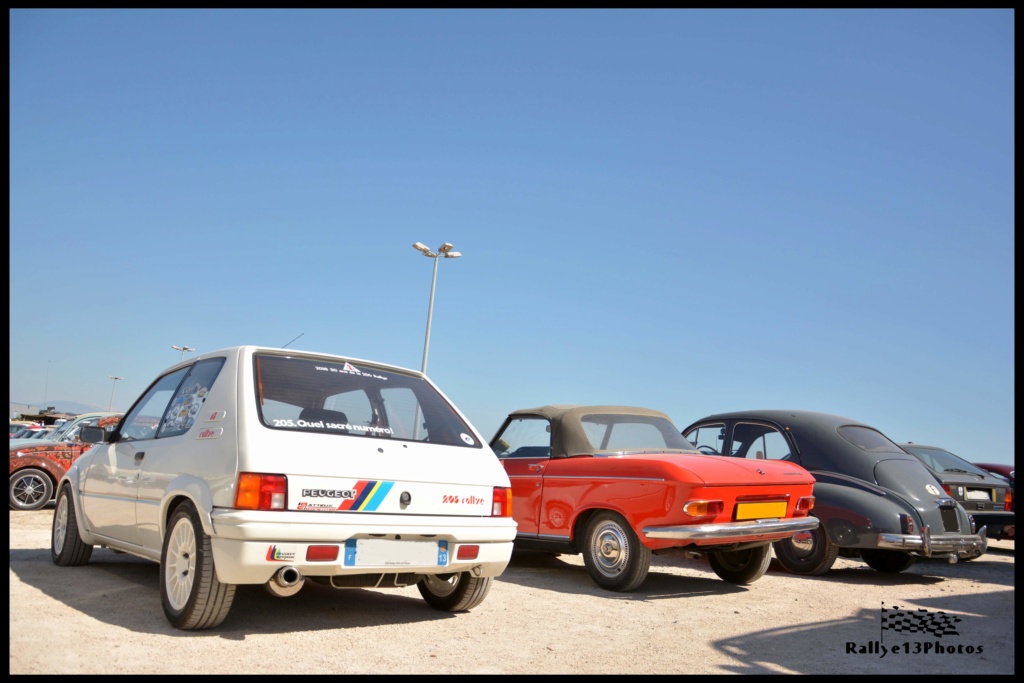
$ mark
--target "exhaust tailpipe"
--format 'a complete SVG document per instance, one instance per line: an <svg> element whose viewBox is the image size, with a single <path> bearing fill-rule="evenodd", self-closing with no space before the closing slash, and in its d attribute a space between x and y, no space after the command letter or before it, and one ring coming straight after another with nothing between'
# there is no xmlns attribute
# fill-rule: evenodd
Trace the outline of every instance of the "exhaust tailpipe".
<svg viewBox="0 0 1024 683"><path fill-rule="evenodd" d="M299 592L304 584L305 578L297 568L289 566L279 569L264 586L269 593L276 597L289 597Z"/></svg>

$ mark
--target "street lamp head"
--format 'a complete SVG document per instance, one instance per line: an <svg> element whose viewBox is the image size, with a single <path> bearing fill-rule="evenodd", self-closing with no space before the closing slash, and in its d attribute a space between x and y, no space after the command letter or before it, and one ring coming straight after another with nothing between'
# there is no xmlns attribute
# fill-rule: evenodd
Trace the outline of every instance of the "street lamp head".
<svg viewBox="0 0 1024 683"><path fill-rule="evenodd" d="M450 243L445 242L437 250L442 253L446 253L450 251L454 246Z"/></svg>
<svg viewBox="0 0 1024 683"><path fill-rule="evenodd" d="M429 255L430 249L424 244L420 242L415 242L412 246L419 251L425 254Z"/></svg>
<svg viewBox="0 0 1024 683"><path fill-rule="evenodd" d="M444 253L445 258L456 258L461 257L461 253L456 251L449 251Z"/></svg>

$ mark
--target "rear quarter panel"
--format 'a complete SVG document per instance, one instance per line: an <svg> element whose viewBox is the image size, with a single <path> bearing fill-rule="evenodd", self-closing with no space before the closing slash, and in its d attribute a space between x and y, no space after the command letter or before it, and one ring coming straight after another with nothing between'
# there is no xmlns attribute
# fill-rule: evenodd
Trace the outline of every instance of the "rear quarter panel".
<svg viewBox="0 0 1024 683"><path fill-rule="evenodd" d="M674 455L651 457L582 457L551 460L544 472L544 490L541 504L540 535L576 538L586 520L596 510L610 510L621 514L647 546L653 549L672 547L679 544L669 539L647 539L642 532L643 527L732 522L736 501L754 501L764 499L787 500L787 517L793 517L798 498L812 495L813 477L803 469L788 463L774 463L778 470L792 470L796 476L789 480L760 483L742 482L731 463L718 461L730 459L719 456ZM723 500L724 512L716 517L694 518L682 513L683 505L692 500Z"/></svg>

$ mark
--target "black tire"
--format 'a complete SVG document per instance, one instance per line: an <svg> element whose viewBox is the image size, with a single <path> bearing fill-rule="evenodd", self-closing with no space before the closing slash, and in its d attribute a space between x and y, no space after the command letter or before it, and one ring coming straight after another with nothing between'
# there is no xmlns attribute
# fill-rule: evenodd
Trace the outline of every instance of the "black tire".
<svg viewBox="0 0 1024 683"><path fill-rule="evenodd" d="M9 501L11 509L28 511L41 509L52 500L54 483L45 471L34 468L22 468L10 476Z"/></svg>
<svg viewBox="0 0 1024 683"><path fill-rule="evenodd" d="M69 485L65 485L59 493L54 512L51 535L51 559L57 566L80 566L88 563L93 550L93 546L84 542L79 533L77 517L74 506Z"/></svg>
<svg viewBox="0 0 1024 683"><path fill-rule="evenodd" d="M161 600L165 616L174 627L184 630L196 630L212 628L221 624L227 616L235 595L235 585L221 583L216 577L210 538L204 531L197 511L191 502L185 501L175 509L168 524L160 563Z"/></svg>
<svg viewBox="0 0 1024 683"><path fill-rule="evenodd" d="M799 532L792 537L774 543L773 548L776 557L783 568L792 573L800 575L815 576L824 574L831 569L838 556L839 548L831 542L823 526L819 524L814 530Z"/></svg>
<svg viewBox="0 0 1024 683"><path fill-rule="evenodd" d="M612 512L602 512L595 515L587 524L583 547L583 555L586 568L597 585L605 589L621 592L629 592L639 587L647 577L651 559L651 551L640 542L636 534L620 515Z"/></svg>
<svg viewBox="0 0 1024 683"><path fill-rule="evenodd" d="M862 549L860 552L863 560L868 566L877 571L887 573L900 573L911 567L915 562L915 557L905 552L893 550L869 549Z"/></svg>
<svg viewBox="0 0 1024 683"><path fill-rule="evenodd" d="M713 570L719 577L728 582L742 585L751 583L762 577L767 571L771 558L771 548L770 543L756 547L742 550L708 553L708 560Z"/></svg>
<svg viewBox="0 0 1024 683"><path fill-rule="evenodd" d="M432 607L440 611L455 612L463 612L471 610L480 604L488 594L493 581L492 577L474 577L467 571L454 574L436 575L429 575L423 578L417 585L418 590L426 602Z"/></svg>

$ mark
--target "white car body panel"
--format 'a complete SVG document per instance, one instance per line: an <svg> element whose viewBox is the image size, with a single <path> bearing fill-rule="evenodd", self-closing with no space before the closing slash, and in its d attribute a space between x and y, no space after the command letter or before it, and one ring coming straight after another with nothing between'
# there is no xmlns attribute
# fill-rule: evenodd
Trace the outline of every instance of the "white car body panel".
<svg viewBox="0 0 1024 683"><path fill-rule="evenodd" d="M217 576L224 584L266 583L283 564L299 568L305 577L398 571L435 575L472 570L476 576L499 576L509 562L516 526L512 517L490 517L495 487L509 488L508 475L477 430L452 406L469 429L460 436L469 447L398 439L273 429L261 423L257 407L258 388L253 371L253 354L259 352L351 363L357 367L411 373L392 366L307 352L247 346L204 354L175 365L160 375L219 355L227 358L187 432L176 436L99 444L80 457L65 477L72 485L82 540L159 561L170 510L185 497L193 502L211 539ZM233 507L240 472L286 475L287 479L287 510L238 510ZM341 548L337 561L305 561L308 546L335 544ZM480 545L478 556L471 560L457 561L458 549L463 544ZM355 543L369 538L414 541L420 545ZM445 542L437 560L423 543ZM353 540L346 565L345 541Z"/></svg>

